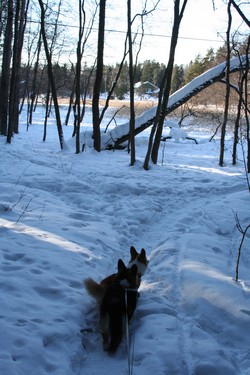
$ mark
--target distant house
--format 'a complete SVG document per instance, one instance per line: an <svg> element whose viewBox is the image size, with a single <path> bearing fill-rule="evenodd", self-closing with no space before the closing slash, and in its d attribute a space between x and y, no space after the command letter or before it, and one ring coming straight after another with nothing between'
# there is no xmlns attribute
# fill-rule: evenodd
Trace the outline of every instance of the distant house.
<svg viewBox="0 0 250 375"><path fill-rule="evenodd" d="M143 99L158 98L159 88L150 82L148 81L144 82L137 82L134 86L136 95L142 100Z"/></svg>

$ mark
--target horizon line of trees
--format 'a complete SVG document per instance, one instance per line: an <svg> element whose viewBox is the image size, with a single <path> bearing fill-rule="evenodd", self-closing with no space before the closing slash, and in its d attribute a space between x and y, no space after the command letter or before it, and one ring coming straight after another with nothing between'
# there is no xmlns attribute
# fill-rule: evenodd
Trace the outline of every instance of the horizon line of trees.
<svg viewBox="0 0 250 375"><path fill-rule="evenodd" d="M174 64L171 85L171 93L175 92L193 79L209 69L225 61L226 55L226 43L215 52L213 48L208 49L205 56L197 55L194 60L191 60L189 64ZM26 63L21 65L20 70L20 92L19 96L21 101L33 96L46 95L49 82L48 79L47 65L41 62L35 66L30 66ZM166 65L153 60L146 60L136 65L134 82L149 82L159 89ZM75 75L75 70L72 64L62 63L64 64L54 63L53 69L58 97L69 98L72 93L72 85ZM92 98L93 94L94 80L96 70L96 66L88 66L85 62L81 72L81 85L80 87L81 95L86 92L87 98ZM113 92L112 98L116 98L120 100L124 99L129 90L129 66L127 61L125 61L119 78L116 86ZM101 82L101 93L107 93L117 75L120 66L118 62L114 65L103 65L103 76ZM246 48L247 39L239 44L236 51L231 54L231 56L244 53ZM148 93L148 86L143 86L136 90L139 96L143 97ZM32 77L36 77L36 85L35 92L32 91L32 83L33 81ZM212 105L214 101L213 95L210 99Z"/></svg>

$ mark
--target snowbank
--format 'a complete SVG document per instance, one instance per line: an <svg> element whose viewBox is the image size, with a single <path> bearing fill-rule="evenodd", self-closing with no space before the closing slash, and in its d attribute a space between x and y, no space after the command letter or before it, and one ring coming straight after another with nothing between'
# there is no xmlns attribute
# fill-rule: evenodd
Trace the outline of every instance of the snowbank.
<svg viewBox="0 0 250 375"><path fill-rule="evenodd" d="M116 355L111 357L102 351L101 339L98 330L98 308L83 288L82 280L89 275L98 281L115 271L118 257L128 262L130 245L146 249L150 262L141 286L138 307L130 328L131 346L131 359L134 375L168 374L189 375L250 375L249 341L250 331L250 319L249 234L245 239L240 266L240 282L234 282L236 255L241 236L236 228L233 211L237 213L243 227L250 223L249 210L250 198L245 181L243 165L230 166L231 140L227 140L224 169L217 164L219 141L209 142L205 139L197 145L184 141L180 144L169 141L162 165L156 166L147 172L141 168L146 149L146 142L143 136L137 137L137 162L135 167L129 167L129 157L126 151L97 153L88 147L84 153L75 156L70 140L67 152L59 152L56 127L49 124L47 143L42 142L42 125L32 125L27 133L24 124L11 145L7 145L4 138L0 136L0 188L1 257L0 278L1 291L0 332L0 373L11 375L127 374L126 342L122 343ZM66 138L71 139L71 127L64 129ZM199 139L199 133L192 135Z"/></svg>

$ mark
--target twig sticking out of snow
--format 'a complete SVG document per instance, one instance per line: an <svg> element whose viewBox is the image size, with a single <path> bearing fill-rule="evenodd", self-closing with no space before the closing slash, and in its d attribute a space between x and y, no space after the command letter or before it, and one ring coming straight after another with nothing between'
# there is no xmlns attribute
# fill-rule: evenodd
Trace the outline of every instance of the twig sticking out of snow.
<svg viewBox="0 0 250 375"><path fill-rule="evenodd" d="M241 253L242 246L246 235L249 228L250 228L250 224L247 225L245 229L243 229L239 221L238 215L236 213L235 216L237 229L242 233L242 236L239 248L238 249L238 253L236 267L236 282L238 281L239 269L239 265Z"/></svg>

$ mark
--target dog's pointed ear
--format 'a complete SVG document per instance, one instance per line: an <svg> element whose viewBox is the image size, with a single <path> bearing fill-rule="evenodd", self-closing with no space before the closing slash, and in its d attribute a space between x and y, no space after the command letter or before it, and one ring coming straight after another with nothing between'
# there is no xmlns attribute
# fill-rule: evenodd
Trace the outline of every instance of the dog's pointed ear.
<svg viewBox="0 0 250 375"><path fill-rule="evenodd" d="M131 261L132 261L137 257L138 253L135 248L136 247L132 246L130 247Z"/></svg>
<svg viewBox="0 0 250 375"><path fill-rule="evenodd" d="M138 270L137 265L135 264L131 267L130 271L132 276L135 277L137 276Z"/></svg>
<svg viewBox="0 0 250 375"><path fill-rule="evenodd" d="M118 271L119 273L125 270L126 268L126 267L123 261L121 260L123 259L119 259L118 262Z"/></svg>
<svg viewBox="0 0 250 375"><path fill-rule="evenodd" d="M142 248L140 253L138 257L138 260L142 262L143 263L145 263L147 260L146 256L146 252L144 248Z"/></svg>
<svg viewBox="0 0 250 375"><path fill-rule="evenodd" d="M145 259L146 257L146 252L144 248L142 248L141 250L141 254L140 252L141 256L143 256Z"/></svg>

